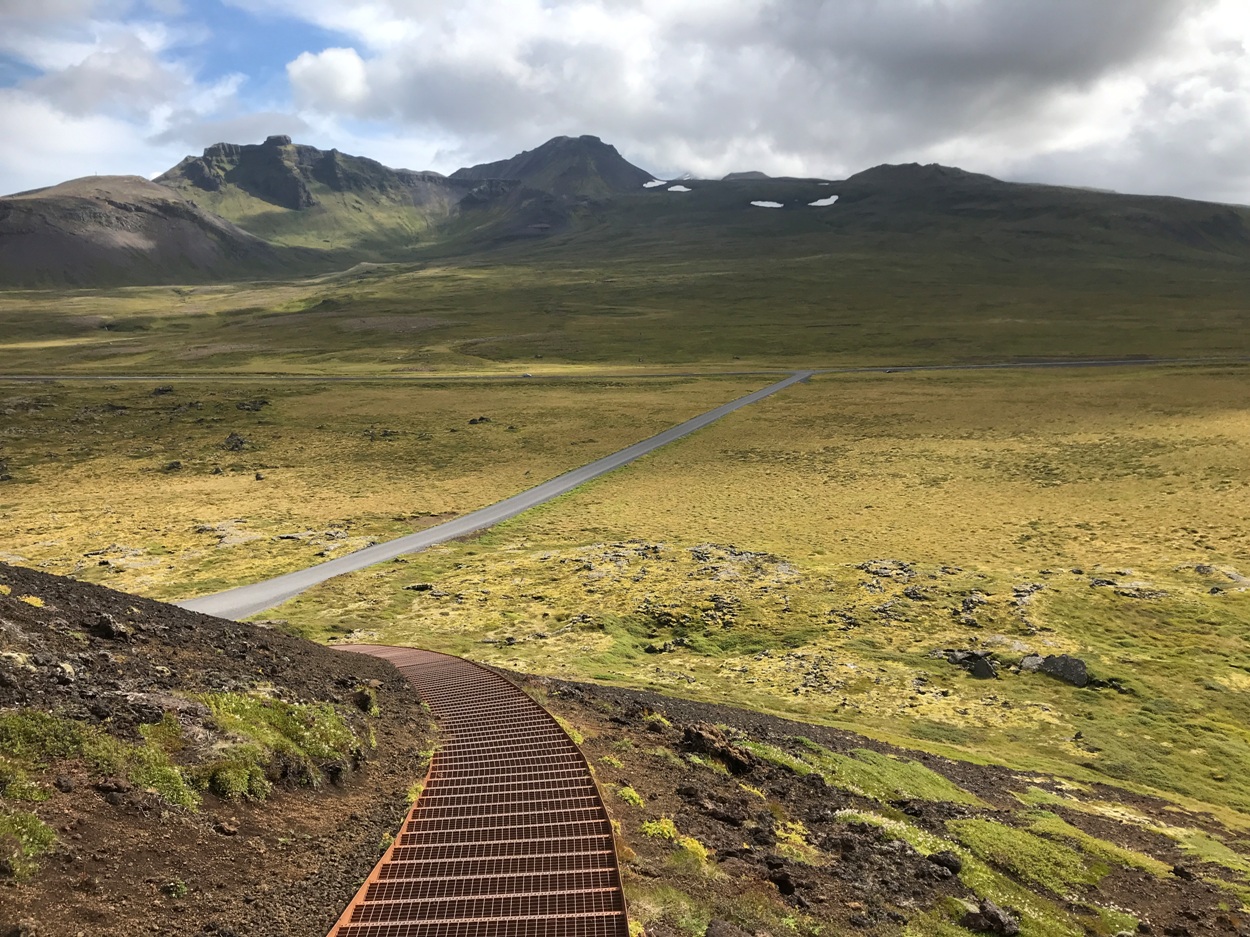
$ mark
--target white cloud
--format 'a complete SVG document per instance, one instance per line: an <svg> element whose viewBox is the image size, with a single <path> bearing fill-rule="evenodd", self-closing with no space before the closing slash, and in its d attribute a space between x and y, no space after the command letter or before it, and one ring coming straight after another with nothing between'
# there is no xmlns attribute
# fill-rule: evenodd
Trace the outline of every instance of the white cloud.
<svg viewBox="0 0 1250 937"><path fill-rule="evenodd" d="M0 91L0 127L22 127L22 135L0 134L0 168L6 193L50 185L68 179L91 174L147 175L173 164L178 155L176 147L154 148L135 136L132 126L124 120L101 115L78 117L65 114L37 97L10 88Z"/></svg>
<svg viewBox="0 0 1250 937"><path fill-rule="evenodd" d="M95 120L131 129L136 163L146 167L176 142L198 146L213 133L257 136L265 126L394 164L448 171L467 163L506 156L558 134L597 134L650 171L712 177L754 168L775 175L839 177L880 162L937 161L1009 177L1250 201L1250 172L1242 155L1250 142L1250 23L1243 0L810 0L462 0L224 0L263 19L257 28L284 29L283 16L331 31L334 39L255 68L285 67L294 113L278 88L272 100L247 101L250 85L244 74L203 81L189 48L211 57L212 38L191 24L198 6L162 0L0 0L0 51L43 74L11 92L67 125ZM0 155L0 185L21 173ZM190 19L169 20L182 5Z"/></svg>
<svg viewBox="0 0 1250 937"><path fill-rule="evenodd" d="M370 89L365 63L353 48L330 48L317 53L304 52L286 67L295 93L297 103L303 103L313 108L333 112L348 111L358 108L368 100Z"/></svg>

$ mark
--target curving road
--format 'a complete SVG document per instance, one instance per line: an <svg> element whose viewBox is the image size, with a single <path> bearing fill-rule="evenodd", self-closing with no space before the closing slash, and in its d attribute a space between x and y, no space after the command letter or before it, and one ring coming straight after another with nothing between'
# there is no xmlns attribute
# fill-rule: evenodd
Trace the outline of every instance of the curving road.
<svg viewBox="0 0 1250 937"><path fill-rule="evenodd" d="M501 501L448 522L291 573L208 596L176 603L187 609L224 618L240 619L273 607L335 576L357 571L387 560L481 531L568 492L586 482L623 466L661 447L707 426L728 414L810 378L816 372L800 371L778 382L709 411L640 442Z"/></svg>

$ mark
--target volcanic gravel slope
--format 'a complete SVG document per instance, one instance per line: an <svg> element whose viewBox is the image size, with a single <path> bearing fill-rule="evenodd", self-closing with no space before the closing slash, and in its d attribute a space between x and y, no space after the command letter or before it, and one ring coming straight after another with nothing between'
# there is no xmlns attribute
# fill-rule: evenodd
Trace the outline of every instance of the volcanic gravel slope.
<svg viewBox="0 0 1250 937"><path fill-rule="evenodd" d="M408 790L423 774L433 738L430 720L410 686L389 664L362 655L341 653L262 626L221 620L99 587L0 564L0 714L39 711L63 715L130 743L143 741L138 729L158 723L166 712L175 711L191 743L213 729L193 704L197 694L253 691L291 703L330 703L361 736L377 741L339 762L322 765L323 782L314 789L287 764L270 765L274 791L266 801L222 800L207 792L198 811L170 807L151 792L100 774L81 759L55 762L33 778L49 799L29 804L0 795L0 809L31 810L56 832L57 839L30 880L0 884L0 934L162 935L189 933L267 937L323 936L374 865L408 809ZM360 688L372 689L379 715L371 719L360 709ZM175 760L192 764L201 753L189 743Z"/></svg>

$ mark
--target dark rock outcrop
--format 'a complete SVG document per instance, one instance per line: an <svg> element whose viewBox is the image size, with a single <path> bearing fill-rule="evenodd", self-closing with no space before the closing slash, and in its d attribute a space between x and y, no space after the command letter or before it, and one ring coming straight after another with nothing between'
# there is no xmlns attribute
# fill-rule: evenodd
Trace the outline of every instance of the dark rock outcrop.
<svg viewBox="0 0 1250 937"><path fill-rule="evenodd" d="M1077 687L1085 687L1091 683L1086 664L1083 660L1065 654L1047 656L1040 664L1040 671Z"/></svg>

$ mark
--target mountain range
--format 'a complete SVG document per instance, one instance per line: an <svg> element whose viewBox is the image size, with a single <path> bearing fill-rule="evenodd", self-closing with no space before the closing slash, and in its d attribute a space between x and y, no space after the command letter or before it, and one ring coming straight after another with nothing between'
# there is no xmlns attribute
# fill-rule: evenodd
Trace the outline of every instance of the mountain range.
<svg viewBox="0 0 1250 937"><path fill-rule="evenodd" d="M1095 253L1179 256L1197 251L1221 262L1250 260L1250 209L1188 200L1013 183L940 165L881 165L840 181L772 178L758 172L732 173L720 180L683 180L679 186L659 182L595 136L559 137L510 158L460 169L451 174L390 168L371 159L296 144L281 135L257 145L216 143L149 182L137 177L90 177L0 199L0 287L89 286L192 282L294 275L337 269L362 261L390 262L465 255L538 242L567 251L622 240L660 252L687 243L731 251L767 234L817 241L840 235L910 239L935 231L996 250L1074 249Z"/></svg>

